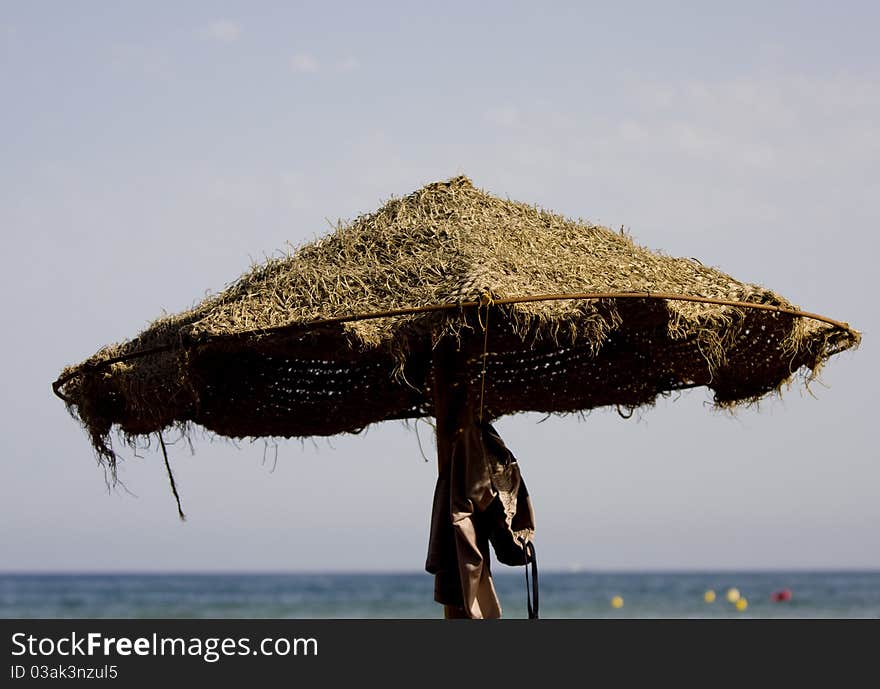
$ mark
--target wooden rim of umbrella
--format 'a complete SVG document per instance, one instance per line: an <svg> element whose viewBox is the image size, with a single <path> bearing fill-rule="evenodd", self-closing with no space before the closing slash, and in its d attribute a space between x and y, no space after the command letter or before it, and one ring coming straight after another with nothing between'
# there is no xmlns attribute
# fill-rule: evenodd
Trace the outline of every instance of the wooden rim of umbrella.
<svg viewBox="0 0 880 689"><path fill-rule="evenodd" d="M393 309L384 311L335 317L273 327L261 328L238 332L209 335L191 344L195 347L219 340L230 340L269 335L277 335L309 329L315 327L407 315L500 305L547 301L602 299L648 299L693 302L777 312L796 317L807 318L828 324L857 338L859 334L846 323L818 314L782 306L680 294L645 292L598 292L586 293L547 294L493 299L487 295L481 301L468 301ZM61 388L70 380L80 375L100 370L114 364L176 349L174 345L163 345L127 353L91 364L85 364L55 380L52 385L54 394L68 404L75 403L61 392Z"/></svg>

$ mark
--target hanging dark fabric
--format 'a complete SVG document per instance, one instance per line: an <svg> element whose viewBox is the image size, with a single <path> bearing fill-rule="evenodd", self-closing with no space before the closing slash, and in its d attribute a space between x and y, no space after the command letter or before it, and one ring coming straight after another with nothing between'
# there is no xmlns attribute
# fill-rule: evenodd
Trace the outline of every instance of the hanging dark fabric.
<svg viewBox="0 0 880 689"><path fill-rule="evenodd" d="M435 361L434 392L437 423L438 478L435 490L426 570L435 574L435 600L445 605L447 617L496 618L501 616L501 609L491 576L489 545L493 548L499 563L517 566L525 565L530 561L529 548L534 535L534 512L515 458L492 426L478 420L478 402L455 374L461 362L462 352L438 351Z"/></svg>

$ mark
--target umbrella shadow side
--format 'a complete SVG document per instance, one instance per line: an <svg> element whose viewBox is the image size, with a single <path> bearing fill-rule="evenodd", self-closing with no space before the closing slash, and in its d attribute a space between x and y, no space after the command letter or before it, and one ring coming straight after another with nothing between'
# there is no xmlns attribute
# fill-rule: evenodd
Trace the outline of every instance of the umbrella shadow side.
<svg viewBox="0 0 880 689"><path fill-rule="evenodd" d="M571 413L612 405L634 410L676 390L707 386L721 407L753 402L781 387L800 371L809 379L830 355L859 344L856 332L782 312L734 307L708 309L685 327L664 299L602 299L584 303L592 334L601 333L601 339L584 335L583 313L548 323L537 317L525 320L510 304L423 315L403 322L394 340L370 348L355 342L343 323L270 334L188 341L185 330L167 333L164 340L149 332L119 347L103 350L83 364L66 370L58 387L72 413L87 430L100 457L115 462L109 438L114 427L128 441L176 425L196 424L224 437L299 437L357 432L374 422L434 416L432 364L440 339L453 338L464 344L460 375L470 386L481 386L482 408L487 421L518 412Z"/></svg>

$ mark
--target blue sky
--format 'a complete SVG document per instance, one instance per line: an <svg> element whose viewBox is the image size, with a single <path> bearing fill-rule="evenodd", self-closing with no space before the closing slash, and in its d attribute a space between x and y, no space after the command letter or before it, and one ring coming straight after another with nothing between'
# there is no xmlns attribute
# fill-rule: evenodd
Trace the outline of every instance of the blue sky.
<svg viewBox="0 0 880 689"><path fill-rule="evenodd" d="M424 562L435 466L423 461L413 429L394 423L372 428L365 436L279 444L277 465L264 459L264 445L195 439L196 455L177 444L171 454L189 521L178 524L160 459L152 448L125 460L120 474L130 492L107 493L86 439L48 388L60 369L229 283L256 260L323 234L337 218L351 218L431 181L464 173L488 191L617 227L623 225L647 247L698 258L743 280L766 284L806 309L851 322L865 334L862 348L833 359L811 393L799 388L733 416L712 411L702 390L647 410L628 421L598 410L585 420L513 417L498 426L519 459L536 505L541 563L552 568L880 567L880 477L871 382L877 380L875 283L880 187L880 54L875 43L878 9L870 3L614 3L405 3L32 3L0 4L0 133L0 220L5 246L6 326L0 347L7 366L0 411L4 460L0 466L0 568L7 570L210 570L420 569ZM431 447L430 428L420 424L422 445Z"/></svg>

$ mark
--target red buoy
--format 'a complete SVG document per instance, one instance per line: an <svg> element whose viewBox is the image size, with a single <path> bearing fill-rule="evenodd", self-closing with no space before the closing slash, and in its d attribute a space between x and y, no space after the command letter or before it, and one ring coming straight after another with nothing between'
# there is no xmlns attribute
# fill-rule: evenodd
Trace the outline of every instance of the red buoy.
<svg viewBox="0 0 880 689"><path fill-rule="evenodd" d="M792 600L792 593L790 589L785 588L781 590L776 591L771 594L771 600L775 602L786 602Z"/></svg>

